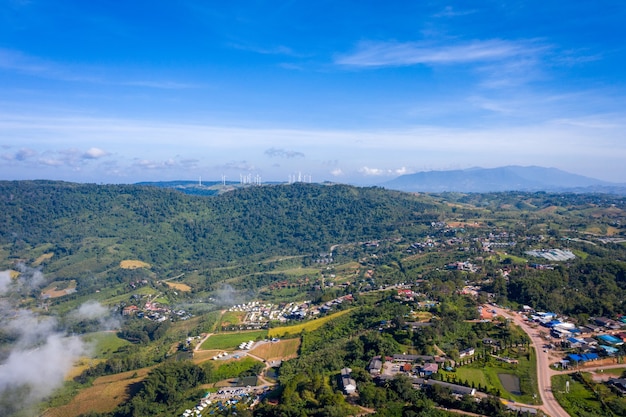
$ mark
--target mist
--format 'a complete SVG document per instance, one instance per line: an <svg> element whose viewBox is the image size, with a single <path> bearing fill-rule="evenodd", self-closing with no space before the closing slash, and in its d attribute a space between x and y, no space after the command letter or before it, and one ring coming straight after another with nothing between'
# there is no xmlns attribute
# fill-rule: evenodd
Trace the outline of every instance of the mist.
<svg viewBox="0 0 626 417"><path fill-rule="evenodd" d="M95 331L108 330L119 326L119 321L112 316L110 310L95 301L88 301L67 315L63 323L58 317L35 312L20 307L18 303L21 298L16 295L24 290L38 290L46 281L40 270L20 266L20 276L12 279L9 271L0 271L0 331L9 342L2 346L2 354L0 358L0 416L5 416L20 410L32 409L34 413L35 407L63 384L65 377L79 358L91 354L90 346L78 336L68 335L66 329L69 323L90 322Z"/></svg>

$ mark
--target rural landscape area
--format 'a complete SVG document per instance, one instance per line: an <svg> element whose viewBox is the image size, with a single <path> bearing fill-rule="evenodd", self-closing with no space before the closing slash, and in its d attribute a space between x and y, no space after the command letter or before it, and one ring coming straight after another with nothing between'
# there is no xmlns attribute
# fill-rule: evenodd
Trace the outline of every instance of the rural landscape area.
<svg viewBox="0 0 626 417"><path fill-rule="evenodd" d="M403 1L321 0L168 1L0 0L0 417L626 417L626 2L620 0L562 2L558 0Z"/></svg>
<svg viewBox="0 0 626 417"><path fill-rule="evenodd" d="M626 198L615 195L531 192L423 194L337 184L211 184L212 195L189 195L175 189L142 185L98 185L48 181L0 181L0 205L5 216L0 219L0 285L3 317L0 332L1 415L12 416L80 417L249 415L260 416L432 416L473 415L622 416L626 411L626 304Z"/></svg>

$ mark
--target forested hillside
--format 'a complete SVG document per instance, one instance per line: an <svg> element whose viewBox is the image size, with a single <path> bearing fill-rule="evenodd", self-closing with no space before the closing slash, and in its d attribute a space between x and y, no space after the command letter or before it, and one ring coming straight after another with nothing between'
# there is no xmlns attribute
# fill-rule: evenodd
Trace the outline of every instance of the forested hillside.
<svg viewBox="0 0 626 417"><path fill-rule="evenodd" d="M331 245L400 235L412 227L429 224L435 218L434 207L410 195L373 188L358 188L341 185L330 186L305 184L257 187L236 190L217 197L196 197L165 189L125 185L99 185L38 181L0 182L0 205L4 214L0 220L0 239L9 252L8 258L22 258L34 248L41 247L54 254L47 268L52 272L64 266L57 262L70 255L74 262L88 262L90 271L102 271L125 258L138 259L150 263L156 271L172 268L193 269L226 265L243 258L251 261L269 256L311 254L328 251Z"/></svg>

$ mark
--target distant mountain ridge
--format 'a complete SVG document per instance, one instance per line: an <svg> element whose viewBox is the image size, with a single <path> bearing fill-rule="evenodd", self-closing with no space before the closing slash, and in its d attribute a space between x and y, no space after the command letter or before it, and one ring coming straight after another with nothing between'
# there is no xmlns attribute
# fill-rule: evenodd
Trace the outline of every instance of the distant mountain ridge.
<svg viewBox="0 0 626 417"><path fill-rule="evenodd" d="M571 173L554 168L549 168L534 166L505 166L496 168L473 168L461 170L437 171L432 171L403 175L379 185L389 189L411 192L467 192L471 193L517 191L586 192L593 192L626 195L626 184L613 183Z"/></svg>

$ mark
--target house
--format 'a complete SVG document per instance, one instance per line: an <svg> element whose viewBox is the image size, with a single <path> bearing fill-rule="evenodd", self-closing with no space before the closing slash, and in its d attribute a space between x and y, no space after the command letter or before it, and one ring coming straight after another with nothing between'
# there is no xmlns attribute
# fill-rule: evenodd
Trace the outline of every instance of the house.
<svg viewBox="0 0 626 417"><path fill-rule="evenodd" d="M462 358L468 356L474 355L475 351L475 348L468 348L459 352L459 357Z"/></svg>
<svg viewBox="0 0 626 417"><path fill-rule="evenodd" d="M600 318L595 318L593 319L595 323L599 326L604 327L610 327L612 320L609 319L604 317L598 317Z"/></svg>
<svg viewBox="0 0 626 417"><path fill-rule="evenodd" d="M128 316L136 314L139 310L139 308L135 305L130 305L123 308L122 313L123 316Z"/></svg>
<svg viewBox="0 0 626 417"><path fill-rule="evenodd" d="M343 368L341 371L341 381L344 392L348 395L352 394L356 392L356 384L355 380L351 378L351 369L349 368Z"/></svg>
<svg viewBox="0 0 626 417"><path fill-rule="evenodd" d="M604 334L602 335L598 335L596 338L602 342L606 343L613 346L619 346L624 344L624 343L621 339L608 334Z"/></svg>
<svg viewBox="0 0 626 417"><path fill-rule="evenodd" d="M435 373L437 373L439 368L438 364L434 363L428 363L419 368L419 372L420 376L430 376Z"/></svg>
<svg viewBox="0 0 626 417"><path fill-rule="evenodd" d="M382 367L382 362L380 358L381 357L376 357L372 358L367 368L371 376L375 376L380 375Z"/></svg>
<svg viewBox="0 0 626 417"><path fill-rule="evenodd" d="M577 348L581 347L585 344L584 340L579 339L572 337L570 337L566 339L566 343L568 344L570 348Z"/></svg>
<svg viewBox="0 0 626 417"><path fill-rule="evenodd" d="M626 396L626 378L612 378L608 381L608 385L610 386L622 396Z"/></svg>
<svg viewBox="0 0 626 417"><path fill-rule="evenodd" d="M437 385L443 386L449 388L453 394L462 395L468 395L473 396L477 393L475 388L467 387L455 384L445 382L431 379L429 379L424 381L424 385L432 387L432 386Z"/></svg>

